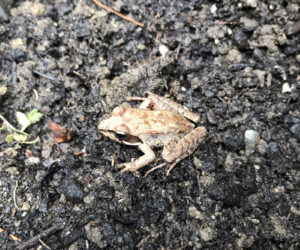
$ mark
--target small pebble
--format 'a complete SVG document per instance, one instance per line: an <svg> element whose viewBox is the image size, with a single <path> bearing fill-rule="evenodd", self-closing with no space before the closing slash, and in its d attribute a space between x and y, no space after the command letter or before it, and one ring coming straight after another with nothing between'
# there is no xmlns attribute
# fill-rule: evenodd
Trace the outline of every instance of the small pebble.
<svg viewBox="0 0 300 250"><path fill-rule="evenodd" d="M249 130L245 131L244 139L245 141L245 145L246 155L248 155L252 154L255 150L257 144L258 144L260 137L258 132L254 130Z"/></svg>
<svg viewBox="0 0 300 250"><path fill-rule="evenodd" d="M209 122L213 124L217 124L218 122L214 112L210 109L207 113L207 118Z"/></svg>
<svg viewBox="0 0 300 250"><path fill-rule="evenodd" d="M25 164L26 166L30 166L35 165L40 163L40 158L36 157L30 157L25 160Z"/></svg>
<svg viewBox="0 0 300 250"><path fill-rule="evenodd" d="M199 230L199 234L202 240L206 242L207 241L209 241L213 239L214 237L214 232L212 228L206 227L208 228L206 228Z"/></svg>
<svg viewBox="0 0 300 250"><path fill-rule="evenodd" d="M210 11L212 14L216 14L217 8L216 4L213 4Z"/></svg>
<svg viewBox="0 0 300 250"><path fill-rule="evenodd" d="M159 47L159 51L162 56L164 56L168 53L169 49L168 47L163 44L160 44Z"/></svg>
<svg viewBox="0 0 300 250"><path fill-rule="evenodd" d="M289 93L293 90L294 86L290 86L289 83L288 84L287 82L283 84L282 87L282 93L284 94L285 93Z"/></svg>
<svg viewBox="0 0 300 250"><path fill-rule="evenodd" d="M147 47L143 44L138 44L137 47L139 50L145 50L146 48Z"/></svg>
<svg viewBox="0 0 300 250"><path fill-rule="evenodd" d="M294 134L297 138L299 141L300 139L300 123L298 123L294 124L290 129L290 132Z"/></svg>
<svg viewBox="0 0 300 250"><path fill-rule="evenodd" d="M277 152L278 150L278 146L276 142L270 142L267 147L268 152L272 154Z"/></svg>
<svg viewBox="0 0 300 250"><path fill-rule="evenodd" d="M10 41L10 45L12 49L19 49L25 51L26 49L26 43L24 39L20 38L15 38L17 39L13 39Z"/></svg>
<svg viewBox="0 0 300 250"><path fill-rule="evenodd" d="M7 87L5 86L0 86L0 97L5 95L7 92Z"/></svg>
<svg viewBox="0 0 300 250"><path fill-rule="evenodd" d="M257 6L257 0L244 0L243 3L244 1L245 6L253 8L256 8Z"/></svg>
<svg viewBox="0 0 300 250"><path fill-rule="evenodd" d="M188 209L188 213L191 217L201 220L205 217L203 215L194 205L191 205Z"/></svg>
<svg viewBox="0 0 300 250"><path fill-rule="evenodd" d="M68 200L77 202L82 200L84 195L82 184L78 181L72 178L67 178L62 182L61 191L66 197L67 199Z"/></svg>

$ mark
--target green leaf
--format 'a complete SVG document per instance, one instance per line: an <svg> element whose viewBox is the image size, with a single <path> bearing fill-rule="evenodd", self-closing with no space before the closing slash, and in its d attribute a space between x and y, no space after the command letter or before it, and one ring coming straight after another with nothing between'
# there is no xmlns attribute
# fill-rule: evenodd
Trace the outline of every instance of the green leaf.
<svg viewBox="0 0 300 250"><path fill-rule="evenodd" d="M0 131L5 131L7 128L5 123L4 121L1 127L0 126Z"/></svg>
<svg viewBox="0 0 300 250"><path fill-rule="evenodd" d="M14 134L10 134L6 136L6 142L9 143L13 141L14 141Z"/></svg>
<svg viewBox="0 0 300 250"><path fill-rule="evenodd" d="M37 138L31 141L28 141L22 142L20 143L27 144L33 144L39 141L40 139L38 136Z"/></svg>
<svg viewBox="0 0 300 250"><path fill-rule="evenodd" d="M28 119L31 124L33 124L39 121L43 115L42 113L38 112L38 110L37 109L33 109L27 116Z"/></svg>
<svg viewBox="0 0 300 250"><path fill-rule="evenodd" d="M19 142L26 142L28 138L28 136L22 134L18 134L17 133L13 134L14 141L15 140Z"/></svg>
<svg viewBox="0 0 300 250"><path fill-rule="evenodd" d="M21 130L23 131L24 130L31 124L27 117L24 113L20 112L17 111L16 113L16 117L18 122L21 126Z"/></svg>

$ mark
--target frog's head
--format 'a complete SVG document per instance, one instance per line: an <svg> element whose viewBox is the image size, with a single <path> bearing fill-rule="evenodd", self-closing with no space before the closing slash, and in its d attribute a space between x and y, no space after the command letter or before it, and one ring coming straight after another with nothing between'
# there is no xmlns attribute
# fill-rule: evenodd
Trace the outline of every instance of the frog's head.
<svg viewBox="0 0 300 250"><path fill-rule="evenodd" d="M106 136L112 139L113 140L129 145L137 145L141 144L141 140L138 137L131 135L130 130L124 123L123 118L122 116L126 109L126 108L122 106L117 106L112 112L109 116L101 120L98 125L98 129Z"/></svg>

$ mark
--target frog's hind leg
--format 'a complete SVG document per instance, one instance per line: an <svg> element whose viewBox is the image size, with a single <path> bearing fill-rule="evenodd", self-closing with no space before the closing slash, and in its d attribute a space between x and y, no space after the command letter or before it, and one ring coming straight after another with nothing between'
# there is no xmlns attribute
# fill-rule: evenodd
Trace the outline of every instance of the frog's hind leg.
<svg viewBox="0 0 300 250"><path fill-rule="evenodd" d="M171 141L166 145L164 146L162 154L163 159L167 161L167 162L171 164L167 172L167 176L168 175L178 162L185 158L193 153L200 143L202 143L207 133L206 128L204 127L197 127L177 142L175 141Z"/></svg>
<svg viewBox="0 0 300 250"><path fill-rule="evenodd" d="M150 102L151 105L154 110L162 110L171 111L175 113L180 114L184 116L192 121L196 123L200 120L200 117L196 114L192 112L186 107L174 101L169 98L162 97L157 95L150 92L146 92L148 95L148 99L152 100Z"/></svg>
<svg viewBox="0 0 300 250"><path fill-rule="evenodd" d="M172 164L170 166L168 169L166 176L168 176L171 171L180 160L183 160L180 158L178 159Z"/></svg>
<svg viewBox="0 0 300 250"><path fill-rule="evenodd" d="M154 167L147 171L145 175L143 176L146 177L152 172L157 169L164 167L167 163L165 162L161 164L159 164L159 165Z"/></svg>

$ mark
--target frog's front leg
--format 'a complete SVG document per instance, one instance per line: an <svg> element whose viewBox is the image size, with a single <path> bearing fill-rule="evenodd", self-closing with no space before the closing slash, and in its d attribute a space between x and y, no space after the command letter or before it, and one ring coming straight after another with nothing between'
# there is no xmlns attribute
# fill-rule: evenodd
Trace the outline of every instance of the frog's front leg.
<svg viewBox="0 0 300 250"><path fill-rule="evenodd" d="M206 137L207 132L206 128L202 126L203 127L198 127L193 130L192 131L177 142L175 141L170 141L163 149L162 156L164 160L171 164L167 172L167 175L169 175L170 171L174 168L177 163L188 156L191 155L198 146L204 139L205 135Z"/></svg>
<svg viewBox="0 0 300 250"><path fill-rule="evenodd" d="M118 166L119 168L122 167L126 167L120 172L122 173L126 171L130 171L133 172L144 166L145 166L150 163L156 159L156 157L154 153L150 147L146 144L142 144L138 146L140 150L145 154L134 161L133 162L123 163Z"/></svg>

